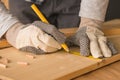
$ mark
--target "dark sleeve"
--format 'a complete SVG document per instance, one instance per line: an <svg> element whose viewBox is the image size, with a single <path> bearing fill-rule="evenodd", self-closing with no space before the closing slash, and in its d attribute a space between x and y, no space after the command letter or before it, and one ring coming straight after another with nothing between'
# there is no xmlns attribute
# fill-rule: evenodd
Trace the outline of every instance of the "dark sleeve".
<svg viewBox="0 0 120 80"><path fill-rule="evenodd" d="M106 21L114 19L119 19L120 17L120 8L119 10L120 6L120 0L109 0L109 4L108 9L106 15Z"/></svg>

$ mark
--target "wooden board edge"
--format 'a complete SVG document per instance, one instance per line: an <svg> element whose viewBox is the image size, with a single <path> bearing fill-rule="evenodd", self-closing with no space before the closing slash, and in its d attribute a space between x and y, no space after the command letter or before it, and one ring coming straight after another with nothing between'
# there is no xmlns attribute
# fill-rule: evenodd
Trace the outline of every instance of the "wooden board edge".
<svg viewBox="0 0 120 80"><path fill-rule="evenodd" d="M78 70L73 72L73 73L68 74L58 78L55 80L69 80L82 75L84 74L92 71L100 68L112 63L117 61L120 60L120 53L116 55L115 55L110 58L106 58L101 61L98 62L92 65L82 69L83 70Z"/></svg>
<svg viewBox="0 0 120 80"><path fill-rule="evenodd" d="M8 40L3 39L1 40L0 41L0 49L8 47L12 47L11 46L7 41Z"/></svg>
<svg viewBox="0 0 120 80"><path fill-rule="evenodd" d="M0 80L14 80L14 79L1 75L0 76Z"/></svg>

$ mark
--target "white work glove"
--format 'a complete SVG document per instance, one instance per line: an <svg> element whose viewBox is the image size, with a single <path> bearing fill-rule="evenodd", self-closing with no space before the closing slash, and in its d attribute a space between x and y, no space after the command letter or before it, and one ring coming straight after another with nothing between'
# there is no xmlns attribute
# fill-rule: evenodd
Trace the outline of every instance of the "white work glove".
<svg viewBox="0 0 120 80"><path fill-rule="evenodd" d="M107 38L105 37L103 32L99 29L100 27L101 22L94 20L85 18L81 18L81 24L77 32L72 36L67 39L68 46L69 44L76 45L80 46L80 51L81 55L85 56L89 56L91 52L91 55L95 58L110 57L111 57L113 52L113 54L117 53L117 52L112 43L108 42Z"/></svg>
<svg viewBox="0 0 120 80"><path fill-rule="evenodd" d="M37 23L40 23L36 25L35 26L36 22L35 23L27 25L24 25L20 23L17 23L14 25L7 31L6 36L7 41L13 46L18 49L22 51L30 52L33 53L38 54L47 53L54 52L60 49L61 49L61 45L59 44L64 43L65 39L65 38L64 34L63 34L56 29L55 26L43 23L44 22L37 21ZM43 29L40 27L44 27L44 29ZM46 31L47 29L48 31L48 32Z"/></svg>
<svg viewBox="0 0 120 80"><path fill-rule="evenodd" d="M73 36L68 38L67 41L68 44L75 45L73 44L80 46L80 51L81 55L85 56L89 56L91 52L91 55L95 58L107 57L111 57L113 52L113 54L117 53L116 49L114 48L112 43L108 41L106 37L105 37L103 32L100 29L102 22L104 21L107 8L109 0L81 0L81 3L79 15L81 18L81 20L80 25L78 30Z"/></svg>

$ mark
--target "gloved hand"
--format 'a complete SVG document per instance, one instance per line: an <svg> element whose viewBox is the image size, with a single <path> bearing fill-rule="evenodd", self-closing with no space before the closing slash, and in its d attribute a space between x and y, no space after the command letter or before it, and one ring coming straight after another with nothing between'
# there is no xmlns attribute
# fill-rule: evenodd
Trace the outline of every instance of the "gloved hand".
<svg viewBox="0 0 120 80"><path fill-rule="evenodd" d="M60 49L61 49L61 45L60 44L65 42L66 37L63 35L65 34L63 34L56 29L55 26L41 22L39 21L37 21L32 24L24 25L20 23L19 22L13 25L6 33L6 38L9 43L16 48L22 51L29 52L37 54L47 53L56 51Z"/></svg>
<svg viewBox="0 0 120 80"><path fill-rule="evenodd" d="M102 22L90 19L85 18L81 18L81 23L79 28L77 32L72 36L67 39L67 44L70 45L70 44L72 45L76 45L80 46L80 51L81 55L85 56L89 56L91 52L91 55L95 58L107 57L111 57L113 52L113 54L117 53L117 52L112 43L110 41L109 43L106 37L105 37L103 32L99 29L100 27L100 25Z"/></svg>
<svg viewBox="0 0 120 80"><path fill-rule="evenodd" d="M52 52L56 51L60 49L61 49L61 45L60 44L64 43L66 38L63 34L56 29L55 26L43 23L39 21L37 21L32 24L24 25L15 17L11 14L9 12L5 7L3 3L2 4L0 0L0 38L2 38L4 34L6 38L9 43L16 48L22 51L30 52L38 54Z"/></svg>

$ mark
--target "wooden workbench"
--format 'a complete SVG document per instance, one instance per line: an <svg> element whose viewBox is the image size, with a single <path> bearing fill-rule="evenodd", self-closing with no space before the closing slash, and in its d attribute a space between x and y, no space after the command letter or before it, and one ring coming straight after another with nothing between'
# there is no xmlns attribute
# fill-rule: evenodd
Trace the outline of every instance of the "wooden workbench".
<svg viewBox="0 0 120 80"><path fill-rule="evenodd" d="M0 80L2 79L3 80L55 80L53 79L65 80L70 79L88 72L94 70L111 63L116 61L120 60L120 54L114 55L113 57L104 59L95 59L79 56L71 54L69 54L63 51L60 51L55 53L44 55L33 55L37 57L35 59L31 59L25 56L25 55L29 53L27 53L21 52L12 47L4 49L2 49L0 51L0 56L7 58L10 60L10 63L6 65L9 67L5 69L4 68L0 68ZM120 42L119 44L120 38L120 24L119 26L120 20L116 20L113 22L107 23L103 26L105 26L103 30L106 34L107 35L113 35L109 37L113 43L114 43L118 50L118 53L120 53ZM24 61L29 63L31 65L25 66L19 65L18 66L17 61ZM68 29L72 31L66 32L69 30L67 29L61 30L64 32L69 36L71 33L71 32L75 33L73 32L77 29ZM8 9L8 0L1 0L6 3L5 4L7 7ZM78 51L79 51L79 48L73 48L73 50ZM106 30L107 28L107 32L105 32ZM6 41L4 43L7 44ZM109 25L109 29L108 27ZM5 44L1 44L3 45ZM10 46L9 44L8 46ZM111 29L112 28L114 29Z"/></svg>
<svg viewBox="0 0 120 80"><path fill-rule="evenodd" d="M25 56L28 53L21 52L11 47L6 49L0 50L0 54L1 56L9 59L10 61L10 62L7 66L9 67L5 69L4 68L0 68L0 78L4 77L3 76L8 78L7 80L11 80L12 79L15 80L54 80L56 79L65 80L73 78L77 76L93 70L101 67L105 65L109 64L118 60L120 60L120 54L116 55L112 56L114 57L103 59L95 59L79 56L71 54L69 54L63 51L61 51L54 53L46 55L33 55L37 58L33 59L29 58ZM31 65L26 66L22 65L18 65L17 62L18 61L28 62ZM120 37L119 36L119 40L114 38L115 42L113 42L117 44L117 47L120 52L120 46L118 46L118 44L116 40L120 41ZM78 51L80 49L76 48L73 48L74 51Z"/></svg>
<svg viewBox="0 0 120 80"><path fill-rule="evenodd" d="M120 60L118 61L108 65L96 70L90 72L83 75L77 77L72 80L120 80Z"/></svg>
<svg viewBox="0 0 120 80"><path fill-rule="evenodd" d="M33 59L29 58L24 55L29 54L31 53L29 53L21 52L12 47L4 49L2 49L0 51L0 56L4 57L10 60L10 62L11 63L7 64L8 68L1 68L0 66L0 79L5 80L56 80L54 79L63 80L68 80L83 74L99 68L106 65L116 61L120 60L120 54L114 55L114 56L110 58L100 59L87 58L87 57L80 56L67 53L62 50L55 53L44 55L33 55L37 58ZM115 45L118 51L119 54L120 52L120 35L116 35L120 33L116 31L113 31L114 35L110 36L110 34L108 37ZM18 65L17 62L19 61L28 62L29 64L28 66L22 65ZM72 48L73 51L79 51L79 48L75 47L76 48ZM119 30L119 27L115 27L115 28L111 30Z"/></svg>

